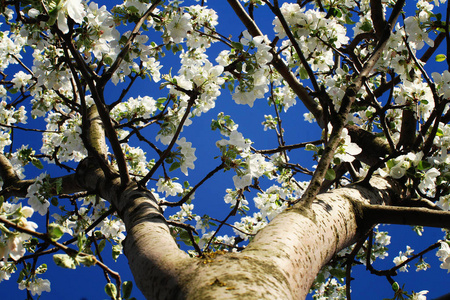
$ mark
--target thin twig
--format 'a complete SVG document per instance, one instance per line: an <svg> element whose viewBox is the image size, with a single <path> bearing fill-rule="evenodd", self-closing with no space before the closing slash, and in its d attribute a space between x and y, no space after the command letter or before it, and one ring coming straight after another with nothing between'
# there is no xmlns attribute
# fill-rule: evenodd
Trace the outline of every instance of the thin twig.
<svg viewBox="0 0 450 300"><path fill-rule="evenodd" d="M171 207L180 206L188 201L193 193L205 182L209 179L216 173L222 169L223 169L225 164L222 162L221 164L211 171L199 182L185 195L184 195L182 199L177 202L172 202L162 201L158 204L161 206L166 206Z"/></svg>
<svg viewBox="0 0 450 300"><path fill-rule="evenodd" d="M153 175L168 155L170 154L171 150L176 142L187 118L191 111L191 109L199 95L199 91L190 91L184 90L184 92L190 96L185 112L181 119L176 131L170 143L166 149L152 168L139 183L144 186Z"/></svg>

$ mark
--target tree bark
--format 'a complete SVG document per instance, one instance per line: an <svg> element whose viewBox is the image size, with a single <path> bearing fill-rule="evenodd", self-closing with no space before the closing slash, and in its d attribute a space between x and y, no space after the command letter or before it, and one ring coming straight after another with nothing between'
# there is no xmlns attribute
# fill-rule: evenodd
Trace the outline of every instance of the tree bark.
<svg viewBox="0 0 450 300"><path fill-rule="evenodd" d="M376 178L371 181L371 187L367 187L355 185L318 195L311 209L306 209L299 203L279 215L257 234L242 253L215 253L202 258L189 258L187 254L179 249L170 233L169 228L152 194L135 183L130 183L122 193L119 178L111 179L106 178L102 170L87 159L77 170L78 184L108 200L117 210L126 225L127 237L123 244L126 255L137 285L147 299L304 299L319 270L340 250L352 244L368 230L372 224L362 223L360 204L379 204L390 203L392 195L398 191L385 179Z"/></svg>

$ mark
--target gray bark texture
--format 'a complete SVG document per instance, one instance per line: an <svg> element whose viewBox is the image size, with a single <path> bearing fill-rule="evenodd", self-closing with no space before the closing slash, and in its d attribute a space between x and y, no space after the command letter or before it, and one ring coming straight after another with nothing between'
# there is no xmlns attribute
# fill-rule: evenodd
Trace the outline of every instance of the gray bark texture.
<svg viewBox="0 0 450 300"><path fill-rule="evenodd" d="M305 209L300 202L279 215L252 240L245 250L239 253L216 253L205 258L191 258L176 245L163 216L151 193L132 183L122 193L119 179L106 179L101 169L87 160L79 168L77 173L80 185L89 190L95 190L116 208L126 225L127 237L124 243L124 252L127 257L137 285L147 299L304 299L319 270L339 251L353 243L369 229L361 220L361 207L365 204L382 204L391 202L390 195L396 190L386 179L373 178L370 187L355 185L318 195L310 209Z"/></svg>

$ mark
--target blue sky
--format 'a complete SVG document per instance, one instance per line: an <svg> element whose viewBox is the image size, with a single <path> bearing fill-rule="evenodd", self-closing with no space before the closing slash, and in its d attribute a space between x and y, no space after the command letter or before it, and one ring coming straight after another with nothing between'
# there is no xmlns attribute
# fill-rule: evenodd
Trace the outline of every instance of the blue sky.
<svg viewBox="0 0 450 300"><path fill-rule="evenodd" d="M196 148L196 169L190 172L190 182L192 186L207 173L221 162L214 158L221 154L214 144L220 137L218 132L211 132L209 128L211 120L221 111L231 115L239 125L239 131L254 142L253 146L258 149L271 148L276 146L276 135L272 132L264 132L261 123L264 119L264 114L273 114L273 108L269 108L263 99L257 100L253 108L235 104L228 90L224 90L218 100L215 108L193 122L194 124L186 128L182 133ZM41 299L61 299L76 300L107 299L103 289L105 282L101 269L81 267L75 271L59 268L53 262L51 256L39 262L47 263L50 269L41 277L50 279L52 283L52 293L43 293ZM439 268L439 264L434 250L426 255L427 260L433 267L427 272L415 272L415 268L394 278L409 291L430 290L428 300L449 292L448 286L450 278L446 271ZM224 218L229 212L228 206L223 201L226 188L232 186L232 174L220 172L196 193L194 203L197 214L207 213L219 219ZM425 229L424 236L419 239L409 226L382 226L388 228L393 237L388 257L383 261L377 262L375 266L381 268L389 268L393 266L392 259L409 244L418 252L442 237L441 229ZM384 278L369 274L362 265L353 269L353 275L356 279L352 284L353 299L380 299L394 296L388 283ZM287 144L291 144L316 140L320 131L315 123L311 125L303 121L304 107L299 103L283 116L283 125L287 130L285 139ZM226 36L232 34L234 41L244 28L234 15L226 1L211 0L207 2L219 12L219 31ZM128 96L147 95L157 98L161 95L165 95L167 91L159 91L158 84L154 85L147 82L140 82ZM16 275L9 280L1 283L4 299L21 299L26 297L24 291L17 291ZM112 269L120 272L123 281L132 279L125 257L121 256L117 264L109 264ZM287 154L304 166L311 168L311 153L300 151ZM258 23L270 36L272 32L272 16L268 17L264 15L256 18ZM18 136L14 145L18 146L21 139L23 143L40 145L38 134ZM107 96L108 102L113 102L121 90L110 85ZM167 73L170 66L174 67L172 73L176 73L176 64L168 63L161 73ZM131 295L139 299L144 299L136 287ZM56 168L51 168L52 177L62 172ZM220 45L215 45L215 53L225 48ZM100 5L104 4L111 5L112 1L97 1ZM105 253L104 258L112 262L109 254ZM250 208L254 207L249 196ZM406 5L412 6L416 2L410 2ZM149 149L148 155L155 155ZM215 57L211 53L210 61ZM164 64L169 56L161 62ZM190 4L195 1L185 1ZM36 174L30 174L29 179ZM182 175L177 175L183 180ZM152 132L146 132L150 136ZM348 35L352 35L351 30Z"/></svg>

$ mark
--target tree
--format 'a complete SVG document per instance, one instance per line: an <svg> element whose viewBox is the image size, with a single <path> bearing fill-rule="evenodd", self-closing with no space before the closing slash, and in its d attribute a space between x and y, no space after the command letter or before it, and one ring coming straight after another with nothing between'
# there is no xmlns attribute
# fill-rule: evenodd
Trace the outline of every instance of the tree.
<svg viewBox="0 0 450 300"><path fill-rule="evenodd" d="M317 299L350 297L351 267L362 262L372 272L385 277L392 286L394 297L425 298L426 291L411 293L404 290L392 277L415 260L418 270L429 267L422 255L435 249L444 269L450 270L450 249L448 241L450 172L448 159L450 63L440 52L449 41L448 14L438 12L444 2L417 1L415 8L403 1L297 1L259 0L197 1L129 0L110 8L81 0L14 0L2 2L1 67L0 173L2 180L0 222L0 279L5 280L17 275L20 289L26 289L28 298L50 291L50 282L44 277L48 265L40 263L47 254L62 268L97 265L105 271L107 294L113 299L130 298L131 285L104 263L102 251L108 244L114 257L125 254L139 290L149 299L302 299L313 288ZM266 111L262 124L272 140L254 144L260 133L237 125L232 116L220 111L211 123L212 139L217 141L211 155L216 166L197 167L196 149L190 141L189 126L212 116L207 113L228 99L227 88L240 108L255 106L245 118L258 121ZM380 224L412 225L419 235L424 226L444 228L443 238L416 255L411 248L394 259L395 266L385 271L375 270L373 261L386 255L390 236L376 226ZM204 199L194 199L194 194L223 173L233 179L224 199L229 209L225 219L193 211ZM228 5L242 24L237 34L224 31L238 25L218 27L219 7ZM216 194L207 200L214 205L222 201ZM146 91L130 97L134 88L142 89ZM246 199L253 196L256 212ZM313 140L308 140L309 131L318 133ZM176 175L189 179L182 185ZM345 280L345 287L334 278ZM427 63L434 56L437 63Z"/></svg>

